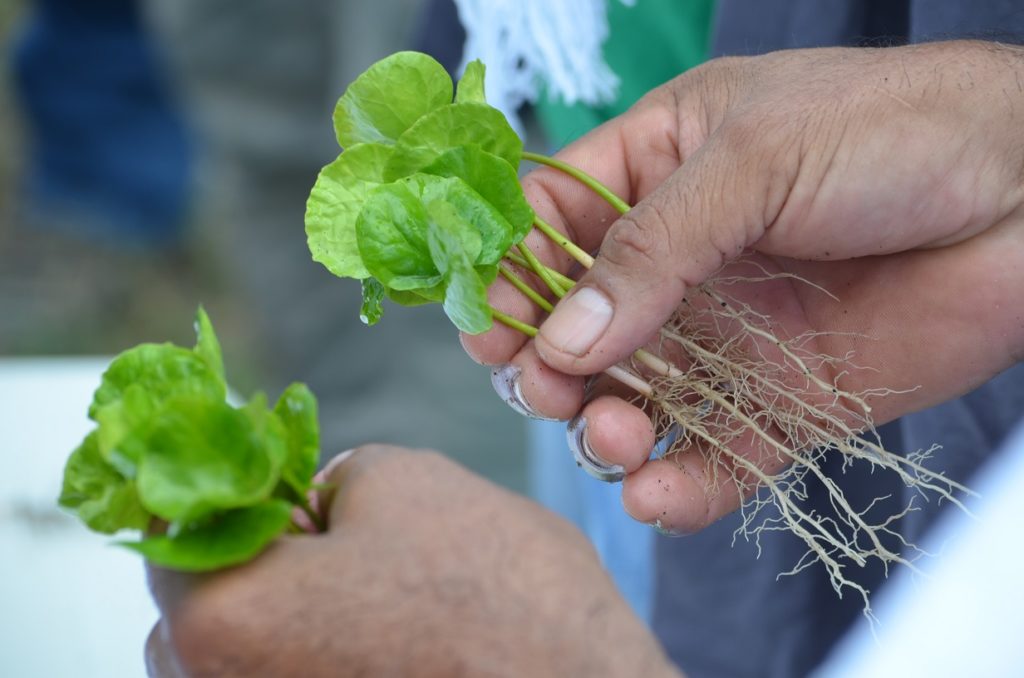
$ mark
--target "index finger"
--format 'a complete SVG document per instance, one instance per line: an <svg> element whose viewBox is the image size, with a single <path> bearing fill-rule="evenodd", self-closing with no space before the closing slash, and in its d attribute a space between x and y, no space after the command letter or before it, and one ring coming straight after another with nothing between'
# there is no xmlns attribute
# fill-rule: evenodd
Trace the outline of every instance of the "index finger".
<svg viewBox="0 0 1024 678"><path fill-rule="evenodd" d="M658 89L648 95L625 113L607 122L555 154L555 158L592 176L630 206L641 200L665 181L680 165L688 150L681 141L680 120L675 99L664 89ZM620 215L613 207L578 180L553 167L539 167L522 180L525 195L539 214L584 249L590 251L598 249L608 228Z"/></svg>
<svg viewBox="0 0 1024 678"><path fill-rule="evenodd" d="M425 457L427 450L415 450L383 444L368 444L342 453L333 458L316 477L319 486L315 502L318 513L325 518L329 534L335 532L346 523L368 525L381 518L388 509L388 504L397 504L402 494L402 486L410 472L419 473L424 482L422 466L416 464L416 458Z"/></svg>
<svg viewBox="0 0 1024 678"><path fill-rule="evenodd" d="M689 134L681 135L675 99L663 88L653 92L624 114L608 122L561 150L554 157L592 176L629 204L633 204L651 192L676 170L693 140ZM586 251L596 251L608 229L620 215L613 207L578 180L550 167L542 166L523 178L522 185L527 199L538 215ZM479 362L492 365L510 362L528 340L526 336L496 322L492 329L480 335L461 335L462 343L469 354ZM489 301L497 309L535 327L541 322L545 313L506 281L499 278L489 289ZM534 230L525 242L546 265L568 274L575 263L544 236Z"/></svg>

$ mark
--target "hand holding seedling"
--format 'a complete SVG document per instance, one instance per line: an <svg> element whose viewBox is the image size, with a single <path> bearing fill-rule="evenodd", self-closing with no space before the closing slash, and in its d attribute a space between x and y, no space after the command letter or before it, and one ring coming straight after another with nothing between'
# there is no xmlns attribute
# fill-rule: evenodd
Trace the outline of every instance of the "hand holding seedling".
<svg viewBox="0 0 1024 678"><path fill-rule="evenodd" d="M737 508L744 485L708 467L707 451L716 441L701 440L672 458L646 461L654 439L647 414L619 398L600 397L584 405L584 379L628 358L638 347L662 345L680 303L722 308L721 320L682 335L735 332L741 308L769 319L744 340L758 352L775 351L776 339L804 337L810 353L853 359L807 363L814 376L848 394L863 394L876 424L968 391L1015 361L1024 345L1018 293L1024 283L1021 248L1024 75L1020 50L981 43L954 42L894 49L797 51L711 62L652 92L634 108L563 151L558 158L591 174L636 207L623 216L563 173L544 167L523 181L527 197L538 212L588 251L600 251L593 266L549 318L500 279L490 289L494 306L541 328L534 341L504 327L462 339L469 353L486 364L513 363L523 370L518 380L525 400L541 415L566 419L582 408L589 445L599 457L625 467L624 504L631 516L672 530L693 531ZM790 460L748 430L727 443L770 475ZM829 388L808 387L795 368L784 378L812 408L827 403ZM704 293L700 286L714 274L716 279L743 278L726 287L730 298ZM546 245L538 255L565 273L569 262ZM768 419L772 438L791 436L790 422ZM866 408L846 398L849 409L835 414L851 424ZM786 402L776 394L761 400L773 410ZM680 350L687 371L695 357ZM713 404L716 395L689 396Z"/></svg>
<svg viewBox="0 0 1024 678"><path fill-rule="evenodd" d="M337 492L322 492L319 504L329 526L324 535L284 536L261 558L245 566L203 578L151 568L150 581L163 615L147 643L147 663L152 676L407 676L493 675L522 676L676 676L649 630L633 614L602 569L591 547L575 528L549 512L470 473L440 455L376 446L357 450L324 478Z"/></svg>
<svg viewBox="0 0 1024 678"><path fill-rule="evenodd" d="M320 173L307 205L306 229L312 257L337 275L362 281L364 322L378 322L385 298L400 305L441 303L477 361L505 366L496 373L511 396L536 414L575 420L582 456L625 468L624 503L631 515L668 531L695 530L745 503L740 535L755 540L765 528L792 530L809 549L793 573L820 561L836 590L856 589L870 615L869 592L847 573L872 561L910 566L921 553L911 544L885 546L903 513L853 501L821 467L824 454L885 470L925 495L956 502L968 489L926 466L932 448L900 457L880 446L874 424L965 391L1011 363L1023 331L1015 315L992 310L1013 307L1022 268L1006 259L1019 231L1021 134L1013 121L1016 51L967 42L891 50L822 50L714 62L653 92L632 110L564 151L560 160L526 152L499 112L485 104L482 63L470 64L456 90L441 66L424 54L399 53L378 62L351 84L335 107L334 125L343 153ZM804 510L810 492L824 492L835 514ZM522 159L548 166L519 184L515 172ZM658 436L669 442L657 460L645 461ZM553 303L569 295L550 320Z"/></svg>
<svg viewBox="0 0 1024 678"><path fill-rule="evenodd" d="M344 152L322 172L308 204L306 226L313 257L339 275L362 280L364 321L377 322L386 298L401 305L440 302L477 360L518 366L521 393L537 413L568 418L583 408L586 441L598 456L626 466L625 503L634 516L669 529L696 529L746 501L741 533L757 538L761 509L771 505L768 529L791 529L809 548L793 572L820 562L838 592L851 587L869 604L869 592L849 573L873 560L913 567L914 546L890 550L896 519L852 503L818 464L825 453L893 473L919 494L957 502L963 487L924 466L924 455L894 456L870 436L873 424L966 390L1012 362L1024 335L1016 292L1024 281L1020 260L1021 134L1013 120L1021 99L1016 51L991 45L949 43L893 50L795 52L713 63L677 80L554 159L527 154L483 96L481 64L471 65L456 91L432 59L404 52L375 65L342 96L334 121ZM671 673L655 643L616 594L580 535L549 514L431 455L363 450L334 470L335 495L320 495L330 529L318 536L283 536L258 560L202 579L154 567L152 584L164 616L149 641L150 663L159 676L165 660L196 675L383 673L433 676L500 667L514 675L655 675ZM318 517L301 498L308 483L311 398L291 422L280 405L268 413L261 399L239 410L226 406L219 353L201 320L196 350L142 347L106 377L91 412L99 427L69 461L64 501L97 530L171 526L136 545L152 561L178 570L215 568L248 560L287 526L288 498ZM805 513L802 502L812 486L827 493L836 515ZM232 463L228 441L251 441L255 466ZM677 436L663 459L645 462L656 432ZM521 158L552 166L525 179L526 201L515 174ZM257 510L259 529L239 529L230 518ZM233 549L231 559L209 560L222 544ZM584 377L603 372L594 382L584 407ZM552 302L569 295L551 319Z"/></svg>

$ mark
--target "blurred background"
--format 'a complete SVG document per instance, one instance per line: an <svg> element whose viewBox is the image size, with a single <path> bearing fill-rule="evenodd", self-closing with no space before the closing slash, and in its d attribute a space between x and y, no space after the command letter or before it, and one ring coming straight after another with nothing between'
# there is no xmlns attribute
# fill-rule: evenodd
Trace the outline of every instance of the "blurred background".
<svg viewBox="0 0 1024 678"><path fill-rule="evenodd" d="M338 155L330 114L345 85L375 60L420 43L439 10L418 0L377 0L373 3L315 0L8 0L0 4L0 449L6 468L0 496L0 674L15 676L142 675L141 642L156 615L145 594L140 561L87 532L55 507L63 461L89 428L84 412L109 357L141 341L193 343L192 317L202 302L220 334L231 384L243 397L262 389L273 399L291 381L306 381L320 400L324 457L364 442L380 441L440 449L515 491L525 488L524 425L493 393L488 371L467 359L440 308L390 309L378 326L369 329L358 322L359 285L335 278L309 258L303 224L306 198L320 168ZM449 50L446 60L459 59L461 44L434 40Z"/></svg>

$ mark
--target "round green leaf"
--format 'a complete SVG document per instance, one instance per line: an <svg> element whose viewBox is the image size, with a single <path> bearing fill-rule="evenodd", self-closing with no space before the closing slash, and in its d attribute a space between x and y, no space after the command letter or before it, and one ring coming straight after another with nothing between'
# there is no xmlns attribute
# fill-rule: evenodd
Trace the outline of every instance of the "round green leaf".
<svg viewBox="0 0 1024 678"><path fill-rule="evenodd" d="M491 263L500 259L511 245L520 242L531 229L535 216L534 212L526 200L515 169L506 161L475 146L463 146L448 150L423 169L423 173L447 177L458 177L502 215L511 228L511 239L506 243L504 236L496 245L505 249L482 258Z"/></svg>
<svg viewBox="0 0 1024 678"><path fill-rule="evenodd" d="M125 390L133 385L143 388L156 400L163 400L170 396L186 393L202 394L223 399L227 393L225 384L207 362L192 351L165 342L165 344L141 344L120 354L110 365L104 373L89 409L89 415L93 420L101 409L121 399Z"/></svg>
<svg viewBox="0 0 1024 678"><path fill-rule="evenodd" d="M358 144L350 147L333 162L322 169L308 199L305 217L307 241L312 257L337 276L364 279L370 274L363 263L356 242L356 220L370 192L383 182L384 169L394 148L378 144Z"/></svg>
<svg viewBox="0 0 1024 678"><path fill-rule="evenodd" d="M462 223L468 224L476 235L466 232L460 232L469 260L477 264L490 264L498 262L511 246L513 238L513 228L498 209L472 188L459 176L446 177L439 182L435 176L424 174L415 174L407 180L410 187L425 205L444 203L451 206ZM508 165L499 159L500 164Z"/></svg>
<svg viewBox="0 0 1024 678"><path fill-rule="evenodd" d="M411 191L406 181L383 185L372 191L359 214L356 226L358 248L364 264L370 273L386 287L399 290L409 290L434 286L442 280L430 256L426 240L427 213L418 196Z"/></svg>
<svg viewBox="0 0 1024 678"><path fill-rule="evenodd" d="M145 529L150 522L150 515L139 502L134 483L128 480L103 458L99 449L97 431L93 430L69 458L65 467L59 504L74 511L76 515L92 529L105 534L111 534L123 529Z"/></svg>
<svg viewBox="0 0 1024 678"><path fill-rule="evenodd" d="M215 511L253 505L269 497L278 480L288 452L285 430L278 418L266 409L265 398L258 397L241 409L234 409L224 402L194 397L177 397L167 401L155 419L147 440L146 451L139 464L137 483L140 500L150 512L170 522L187 522L201 518Z"/></svg>
<svg viewBox="0 0 1024 678"><path fill-rule="evenodd" d="M363 261L371 273L388 289L402 291L414 290L429 298L422 290L436 286L443 278L443 272L431 255L427 240L427 233L430 223L439 219L449 220L450 232L455 234L461 251L472 265L490 265L500 260L512 242L512 228L499 211L458 177L444 177L419 173L375 190L365 204L357 222L357 241Z"/></svg>
<svg viewBox="0 0 1024 678"><path fill-rule="evenodd" d="M394 54L374 64L354 81L339 100L334 111L334 127L339 144L344 148L360 143L373 142L393 143L420 118L431 111L451 103L453 94L453 84L445 69L434 59L424 54L406 51Z"/></svg>
<svg viewBox="0 0 1024 678"><path fill-rule="evenodd" d="M504 159L514 168L518 168L522 153L522 143L501 112L489 105L477 103L457 103L437 109L423 116L398 139L394 153L387 168L386 177L393 180L410 175L429 165L445 152L459 146L473 146Z"/></svg>
<svg viewBox="0 0 1024 678"><path fill-rule="evenodd" d="M288 527L292 506L284 500L271 499L254 506L229 511L219 514L196 526L187 526L172 537L164 535L150 537L138 542L119 542L120 545L135 551L157 566L187 572L203 572L240 564L254 558Z"/></svg>
<svg viewBox="0 0 1024 678"><path fill-rule="evenodd" d="M120 354L106 370L89 409L89 416L100 424L98 439L100 452L126 476L133 477L142 441L147 433L153 415L169 397L188 395L223 401L226 396L226 387L222 378L209 361L195 352L168 343L164 344L142 344Z"/></svg>

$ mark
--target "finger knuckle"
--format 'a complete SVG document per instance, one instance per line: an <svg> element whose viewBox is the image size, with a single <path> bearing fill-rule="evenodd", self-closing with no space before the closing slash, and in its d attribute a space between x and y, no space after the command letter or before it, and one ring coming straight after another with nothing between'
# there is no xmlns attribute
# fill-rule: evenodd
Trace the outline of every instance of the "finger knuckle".
<svg viewBox="0 0 1024 678"><path fill-rule="evenodd" d="M607 241L601 252L606 261L614 266L625 269L632 269L639 266L643 270L659 262L659 251L666 245L669 233L662 211L652 205L640 208L621 218L609 233Z"/></svg>
<svg viewBox="0 0 1024 678"><path fill-rule="evenodd" d="M753 149L757 149L766 135L767 122L763 116L741 114L732 117L722 125L717 134L720 148L732 158L737 159L751 157Z"/></svg>

